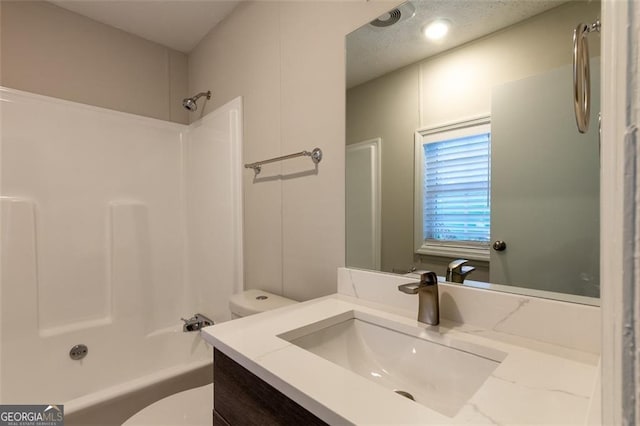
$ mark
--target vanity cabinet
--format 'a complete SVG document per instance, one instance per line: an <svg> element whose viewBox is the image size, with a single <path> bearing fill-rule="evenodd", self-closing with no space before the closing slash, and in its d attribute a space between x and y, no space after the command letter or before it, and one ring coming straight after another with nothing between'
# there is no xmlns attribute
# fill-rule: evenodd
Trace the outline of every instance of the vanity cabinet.
<svg viewBox="0 0 640 426"><path fill-rule="evenodd" d="M214 348L214 426L239 425L245 426L256 425L327 425L323 421L247 370L219 350Z"/></svg>

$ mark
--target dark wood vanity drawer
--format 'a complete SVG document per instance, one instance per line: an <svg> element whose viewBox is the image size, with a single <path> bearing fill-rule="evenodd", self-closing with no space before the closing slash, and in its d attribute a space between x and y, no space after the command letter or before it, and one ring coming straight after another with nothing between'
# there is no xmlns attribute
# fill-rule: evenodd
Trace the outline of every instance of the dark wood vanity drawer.
<svg viewBox="0 0 640 426"><path fill-rule="evenodd" d="M214 347L214 426L259 425L327 425L323 421L250 372Z"/></svg>

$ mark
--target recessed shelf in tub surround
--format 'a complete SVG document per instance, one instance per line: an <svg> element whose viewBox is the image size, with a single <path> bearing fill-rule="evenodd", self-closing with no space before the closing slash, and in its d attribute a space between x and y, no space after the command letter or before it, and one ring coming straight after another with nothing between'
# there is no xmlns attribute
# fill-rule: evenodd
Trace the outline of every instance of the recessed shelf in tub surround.
<svg viewBox="0 0 640 426"><path fill-rule="evenodd" d="M398 293L396 286L413 278L344 269L339 270L339 293L250 317L217 325L203 330L203 338L255 375L328 424L486 424L583 424L589 413L597 409L598 402L591 403L598 375L599 356L588 339L580 338L564 346L553 342L566 332L561 323L557 325L557 335L537 336L524 325L530 315L541 314L556 315L555 301L529 300L523 303L521 296L496 294L498 306L483 315L466 311L469 298L483 308L488 301L474 293L455 293L442 284L443 304L449 296L456 302L442 311L441 326L426 326L416 322L417 299ZM382 324L391 324L398 330L453 347L483 347L504 355L496 358L498 365L460 407L448 415L407 399L378 384L295 344L298 334L319 331L336 318L374 318ZM453 322L446 316L456 314L465 322L481 317L480 324ZM581 319L591 326L591 311L580 311ZM408 299L406 303L388 293L389 288ZM597 318L598 307L583 307L594 311ZM583 309L576 305L565 309Z"/></svg>

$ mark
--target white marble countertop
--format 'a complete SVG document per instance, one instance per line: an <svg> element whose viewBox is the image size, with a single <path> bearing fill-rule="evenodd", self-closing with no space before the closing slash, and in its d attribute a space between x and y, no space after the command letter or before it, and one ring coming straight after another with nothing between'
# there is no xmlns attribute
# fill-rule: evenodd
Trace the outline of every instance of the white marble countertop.
<svg viewBox="0 0 640 426"><path fill-rule="evenodd" d="M390 308L339 294L325 297L202 329L203 338L257 376L329 424L532 424L585 424L598 374L598 355L522 338L515 343L510 337L501 338L501 334L443 320L440 326L426 326ZM426 328L460 341L491 348L507 354L503 361L454 417L448 417L394 393L385 388L278 337L281 334L341 314L356 310L407 326Z"/></svg>

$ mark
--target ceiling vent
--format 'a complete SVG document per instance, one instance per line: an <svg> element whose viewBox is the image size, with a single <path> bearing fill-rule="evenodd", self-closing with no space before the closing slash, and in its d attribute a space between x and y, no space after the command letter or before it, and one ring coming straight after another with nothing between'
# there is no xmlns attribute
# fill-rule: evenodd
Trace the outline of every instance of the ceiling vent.
<svg viewBox="0 0 640 426"><path fill-rule="evenodd" d="M411 18L415 15L415 6L410 2L406 2L398 7L380 16L376 19L370 22L371 26L379 28L383 28L388 27Z"/></svg>

